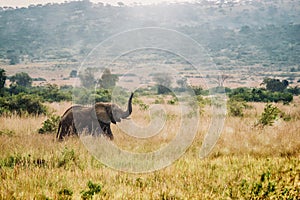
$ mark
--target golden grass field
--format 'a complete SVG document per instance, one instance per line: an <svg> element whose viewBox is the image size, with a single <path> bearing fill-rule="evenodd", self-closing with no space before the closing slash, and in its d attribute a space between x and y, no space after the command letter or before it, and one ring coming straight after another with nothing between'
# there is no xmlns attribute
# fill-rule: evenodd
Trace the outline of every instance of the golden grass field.
<svg viewBox="0 0 300 200"><path fill-rule="evenodd" d="M199 159L199 151L210 120L210 114L207 107L200 117L200 126L193 143L182 157L166 168L155 172L136 174L122 172L105 166L90 154L78 137L71 137L62 142L57 142L54 134L38 134L37 129L41 127L46 117L42 116L21 117L17 116L0 117L0 177L0 199L81 199L84 191L88 190L87 183L90 181L95 184L101 185L101 192L93 195L93 199L300 199L300 109L298 97L289 105L276 104L280 109L292 116L291 121L278 121L272 126L263 128L253 127L264 108L264 103L252 103L253 108L247 110L243 118L227 116L221 136L209 157L203 159ZM112 125L112 130L115 136L114 144L129 151L136 151L143 150L152 151L153 147L158 148L161 143L168 143L179 127L176 114L170 113L172 117L167 119L167 123L161 134L146 142L141 142L122 133L117 126ZM149 123L148 112L139 110L138 106L134 106L132 117L140 125ZM48 104L60 116L71 103L54 103ZM172 112L172 105L166 105Z"/></svg>

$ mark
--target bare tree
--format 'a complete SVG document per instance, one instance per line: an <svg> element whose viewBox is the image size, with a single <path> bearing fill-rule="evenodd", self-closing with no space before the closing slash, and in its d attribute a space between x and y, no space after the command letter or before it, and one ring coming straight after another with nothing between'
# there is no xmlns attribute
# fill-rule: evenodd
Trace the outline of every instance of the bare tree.
<svg viewBox="0 0 300 200"><path fill-rule="evenodd" d="M216 77L214 81L218 84L219 87L224 87L224 83L227 79L232 78L232 76L224 74L221 75Z"/></svg>

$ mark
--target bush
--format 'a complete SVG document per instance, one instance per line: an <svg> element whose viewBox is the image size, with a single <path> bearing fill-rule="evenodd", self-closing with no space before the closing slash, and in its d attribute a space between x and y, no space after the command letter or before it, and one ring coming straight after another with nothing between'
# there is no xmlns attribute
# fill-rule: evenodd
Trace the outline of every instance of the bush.
<svg viewBox="0 0 300 200"><path fill-rule="evenodd" d="M156 100L155 98L154 104L164 104L165 103L164 98L160 97L159 96Z"/></svg>
<svg viewBox="0 0 300 200"><path fill-rule="evenodd" d="M271 104L266 104L265 109L264 107L264 112L262 113L257 125L268 126L266 125L272 126L275 120L278 119L279 116L282 112L279 108Z"/></svg>
<svg viewBox="0 0 300 200"><path fill-rule="evenodd" d="M103 88L107 89L111 89L115 87L117 82L118 82L119 78L117 75L113 74L110 73L112 72L108 69L105 69L102 75L100 80L98 81L100 86Z"/></svg>
<svg viewBox="0 0 300 200"><path fill-rule="evenodd" d="M291 87L287 89L288 92L294 95L299 95L300 93L300 88L297 86L293 87Z"/></svg>
<svg viewBox="0 0 300 200"><path fill-rule="evenodd" d="M42 105L41 101L39 97L35 95L30 95L22 93L21 93L17 95L16 95L1 97L0 98L0 115L5 114L10 114L15 113L19 115L28 114L33 115L37 115L46 114L47 110L46 106Z"/></svg>
<svg viewBox="0 0 300 200"><path fill-rule="evenodd" d="M209 91L211 94L222 93L230 93L231 91L231 89L230 88L218 86L218 87L211 88Z"/></svg>
<svg viewBox="0 0 300 200"><path fill-rule="evenodd" d="M157 94L168 94L172 91L170 89L171 87L172 79L173 79L171 75L167 73L157 73L153 78L153 79L156 83L157 89Z"/></svg>
<svg viewBox="0 0 300 200"><path fill-rule="evenodd" d="M8 99L8 96L18 95L22 93L24 93L21 95L28 94L26 95L38 96L41 101L54 102L64 101L68 101L72 100L72 87L67 87L65 86L60 89L57 85L54 85L48 84L44 86L30 87L26 87L19 85L14 84L9 87L11 88L4 88L2 92L0 91L3 94L0 96L6 96Z"/></svg>
<svg viewBox="0 0 300 200"><path fill-rule="evenodd" d="M70 89L68 90L60 90L57 85L56 85L46 84L48 85L32 88L27 92L33 94L40 96L44 101L52 102L69 101L72 99L72 93Z"/></svg>
<svg viewBox="0 0 300 200"><path fill-rule="evenodd" d="M105 89L97 89L96 92L96 94L100 95L99 96L96 100L95 98L95 102L110 102L112 97L111 98L112 93L111 95L111 90Z"/></svg>
<svg viewBox="0 0 300 200"><path fill-rule="evenodd" d="M4 69L0 68L0 91L1 91L3 87L4 89L5 82L7 78L6 73Z"/></svg>
<svg viewBox="0 0 300 200"><path fill-rule="evenodd" d="M77 76L77 70L72 70L70 73L69 77L72 78L76 78Z"/></svg>
<svg viewBox="0 0 300 200"><path fill-rule="evenodd" d="M0 136L5 135L10 137L14 135L15 133L13 130L5 129L1 130L0 131Z"/></svg>
<svg viewBox="0 0 300 200"><path fill-rule="evenodd" d="M199 95L195 98L197 98L198 105L202 108L206 105L211 105L211 99L209 98L204 98L203 96Z"/></svg>
<svg viewBox="0 0 300 200"><path fill-rule="evenodd" d="M144 103L140 103L139 105L139 109L142 110L146 111L147 110L149 109L149 105L148 105Z"/></svg>
<svg viewBox="0 0 300 200"><path fill-rule="evenodd" d="M11 155L5 158L1 158L0 161L0 170L2 167L13 168L16 166L28 166L30 163L30 156L23 156L20 154L14 154L12 155Z"/></svg>
<svg viewBox="0 0 300 200"><path fill-rule="evenodd" d="M14 76L10 77L10 81L14 84L18 85L19 86L27 87L31 87L32 81L32 79L27 73L23 72L19 72L21 73L16 73Z"/></svg>
<svg viewBox="0 0 300 200"><path fill-rule="evenodd" d="M78 158L77 157L75 154L75 151L72 149L69 150L67 147L65 147L59 160L58 163L57 167L59 168L61 167L68 168L70 164L74 163L76 164Z"/></svg>
<svg viewBox="0 0 300 200"><path fill-rule="evenodd" d="M111 100L111 90L103 89L91 90L80 88L75 88L73 91L74 99L75 103L80 104L92 104L96 102L110 102Z"/></svg>
<svg viewBox="0 0 300 200"><path fill-rule="evenodd" d="M178 98L175 97L170 100L169 99L167 103L171 105L174 105L178 103Z"/></svg>
<svg viewBox="0 0 300 200"><path fill-rule="evenodd" d="M277 79L266 78L264 79L262 84L265 85L266 85L266 89L273 92L282 92L286 89L289 84L290 83L286 80L279 81L281 80Z"/></svg>
<svg viewBox="0 0 300 200"><path fill-rule="evenodd" d="M58 192L59 198L57 199L62 200L70 200L72 199L73 191L67 188L63 188L65 189L62 189Z"/></svg>
<svg viewBox="0 0 300 200"><path fill-rule="evenodd" d="M92 199L94 195L100 193L101 191L101 185L99 184L95 184L90 181L87 184L89 189L85 191L81 191L81 198L85 200L88 199Z"/></svg>
<svg viewBox="0 0 300 200"><path fill-rule="evenodd" d="M44 78L40 77L36 78L32 78L32 81L48 81Z"/></svg>
<svg viewBox="0 0 300 200"><path fill-rule="evenodd" d="M239 117L243 117L244 115L244 110L249 107L245 101L239 101L231 99L227 102L227 106L228 112L230 116Z"/></svg>
<svg viewBox="0 0 300 200"><path fill-rule="evenodd" d="M170 101L169 99L167 103L171 105L174 105L178 102L174 99L171 99Z"/></svg>
<svg viewBox="0 0 300 200"><path fill-rule="evenodd" d="M247 102L279 102L288 103L292 101L293 100L293 96L291 93L287 92L277 92L267 91L266 89L256 88L250 89L252 88L239 88L235 89L232 89L230 93L229 92L229 97L232 99L238 99L243 100Z"/></svg>
<svg viewBox="0 0 300 200"><path fill-rule="evenodd" d="M191 86L191 89L194 91L195 95L208 95L209 91L208 90L204 90L202 87L198 86Z"/></svg>
<svg viewBox="0 0 300 200"><path fill-rule="evenodd" d="M51 115L48 119L44 121L42 126L38 131L38 133L42 134L49 133L57 132L58 124L59 126L60 116L55 115Z"/></svg>
<svg viewBox="0 0 300 200"><path fill-rule="evenodd" d="M132 104L135 105L139 105L139 109L141 110L145 110L144 111L149 109L149 105L146 104L141 100L136 97L134 97L132 101Z"/></svg>

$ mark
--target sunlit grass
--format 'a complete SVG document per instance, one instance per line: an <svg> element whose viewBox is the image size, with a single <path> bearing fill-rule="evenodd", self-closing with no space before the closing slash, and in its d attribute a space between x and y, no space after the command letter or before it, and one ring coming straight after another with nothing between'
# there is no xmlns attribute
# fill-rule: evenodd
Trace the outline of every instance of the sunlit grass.
<svg viewBox="0 0 300 200"><path fill-rule="evenodd" d="M183 156L172 165L156 172L137 174L126 173L106 167L90 154L78 137L71 137L62 142L55 141L55 134L49 134L41 135L36 132L46 118L41 116L27 117L0 117L0 178L0 199L59 199L63 197L58 192L65 189L72 192L72 199L80 199L82 195L81 191L86 190L88 181L102 185L101 192L95 195L95 199L232 199L271 198L296 199L300 194L300 141L299 104L283 105L277 105L292 116L292 120L275 122L274 126L261 129L253 126L263 109L264 104L254 103L252 109L248 110L243 118L233 117L227 117L221 136L210 156L204 159L199 159L199 153L203 137L206 133L210 120L209 108L206 108L204 114L200 115L199 129L191 146ZM126 135L117 126L111 125L115 136L114 144L129 151L148 152L161 147L162 143L167 144L171 141L180 125L180 119L174 106L168 105L170 114L162 131L148 140L140 141L133 137ZM149 122L148 111L139 111L139 107L134 107L132 118L142 125ZM50 104L50 106L58 110L57 114L62 114L69 104Z"/></svg>

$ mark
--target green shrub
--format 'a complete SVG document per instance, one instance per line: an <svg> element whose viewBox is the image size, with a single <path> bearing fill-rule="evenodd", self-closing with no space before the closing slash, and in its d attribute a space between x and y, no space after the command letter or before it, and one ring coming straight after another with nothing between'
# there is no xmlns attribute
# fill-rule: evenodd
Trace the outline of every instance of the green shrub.
<svg viewBox="0 0 300 200"><path fill-rule="evenodd" d="M3 135L10 136L10 137L14 135L16 133L14 131L6 129L2 130L0 130L0 136Z"/></svg>
<svg viewBox="0 0 300 200"><path fill-rule="evenodd" d="M244 110L249 107L245 101L239 101L231 99L227 102L228 115L229 114L230 116L239 117L243 117L244 115Z"/></svg>
<svg viewBox="0 0 300 200"><path fill-rule="evenodd" d="M81 198L85 200L88 199L92 199L94 195L100 193L101 191L101 185L99 184L95 184L90 181L87 184L87 185L89 189L85 191L81 191Z"/></svg>
<svg viewBox="0 0 300 200"><path fill-rule="evenodd" d="M6 79L7 79L6 73L4 69L0 68L0 93L3 88L4 88Z"/></svg>
<svg viewBox="0 0 300 200"><path fill-rule="evenodd" d="M72 93L71 89L59 89L59 87L57 85L53 84L48 84L44 86L42 86L34 87L29 90L28 93L37 95L37 96L41 97L42 100L49 102L55 102L66 101L70 101L72 98Z"/></svg>
<svg viewBox="0 0 300 200"><path fill-rule="evenodd" d="M289 92L277 92L269 91L265 89L257 88L235 88L237 89L232 89L230 93L229 92L229 97L232 99L238 99L243 100L247 102L279 102L288 103L292 101L293 99L293 94Z"/></svg>
<svg viewBox="0 0 300 200"><path fill-rule="evenodd" d="M171 105L174 105L178 103L178 98L175 97L170 100L169 99L167 103Z"/></svg>
<svg viewBox="0 0 300 200"><path fill-rule="evenodd" d="M163 98L161 97L157 97L159 98L155 99L154 104L164 104L165 102Z"/></svg>
<svg viewBox="0 0 300 200"><path fill-rule="evenodd" d="M59 124L60 118L60 116L55 115L51 115L48 119L43 122L42 126L38 131L38 133L43 134L47 133L51 133L56 132Z"/></svg>
<svg viewBox="0 0 300 200"><path fill-rule="evenodd" d="M139 109L142 110L148 110L149 109L149 105L145 104L144 102L136 97L133 97L132 104L135 105L139 105Z"/></svg>
<svg viewBox="0 0 300 200"><path fill-rule="evenodd" d="M209 93L209 91L208 90L204 90L201 86L191 86L191 89L194 91L195 95L198 95L196 96L201 95L208 95Z"/></svg>
<svg viewBox="0 0 300 200"><path fill-rule="evenodd" d="M258 181L253 183L251 187L250 194L251 197L255 197L266 198L271 196L275 191L276 187L276 183L270 180L271 176L271 175L270 171L266 171L268 172L263 172L260 177L260 180Z"/></svg>
<svg viewBox="0 0 300 200"><path fill-rule="evenodd" d="M71 163L75 163L76 165L77 159L77 158L75 154L75 151L72 149L69 150L66 146L62 152L60 159L59 158L57 167L66 167Z"/></svg>
<svg viewBox="0 0 300 200"><path fill-rule="evenodd" d="M21 73L16 73L16 74L10 77L10 82L11 80L12 84L15 84L19 86L27 87L31 87L32 81L32 79L27 73L23 72L19 72Z"/></svg>
<svg viewBox="0 0 300 200"><path fill-rule="evenodd" d="M23 156L20 154L12 154L14 155L9 155L8 157L1 159L0 160L0 168L3 167L14 168L16 166L26 166L30 165L30 155Z"/></svg>
<svg viewBox="0 0 300 200"><path fill-rule="evenodd" d="M32 81L48 81L44 78L40 77L36 78L32 78Z"/></svg>
<svg viewBox="0 0 300 200"><path fill-rule="evenodd" d="M65 189L62 189L58 192L59 198L57 199L62 200L70 200L72 199L73 191L67 188L63 188Z"/></svg>
<svg viewBox="0 0 300 200"><path fill-rule="evenodd" d="M144 111L149 109L149 105L148 105L144 103L140 103L139 106L140 111L141 110L145 110Z"/></svg>
<svg viewBox="0 0 300 200"><path fill-rule="evenodd" d="M262 85L266 85L266 89L273 92L282 92L286 89L289 84L290 83L286 80L282 80L282 81L278 79L266 78L265 77L262 83Z"/></svg>
<svg viewBox="0 0 300 200"><path fill-rule="evenodd" d="M91 90L83 88L74 88L72 92L73 92L73 100L78 104L92 104L96 102L110 102L111 100L111 90L105 89L101 89Z"/></svg>
<svg viewBox="0 0 300 200"><path fill-rule="evenodd" d="M205 98L201 95L199 95L195 98L197 98L198 105L202 108L203 107L206 105L211 105L211 99L207 98Z"/></svg>
<svg viewBox="0 0 300 200"><path fill-rule="evenodd" d="M28 114L33 115L37 115L46 114L47 112L47 108L41 103L41 99L38 96L21 93L17 95L16 95L1 97L0 98L0 107L1 107L0 111L0 115L3 114L10 114L15 113L19 115Z"/></svg>
<svg viewBox="0 0 300 200"><path fill-rule="evenodd" d="M279 116L282 112L279 108L271 104L266 104L264 111L261 115L257 125L268 126L266 125L272 126L274 122Z"/></svg>

